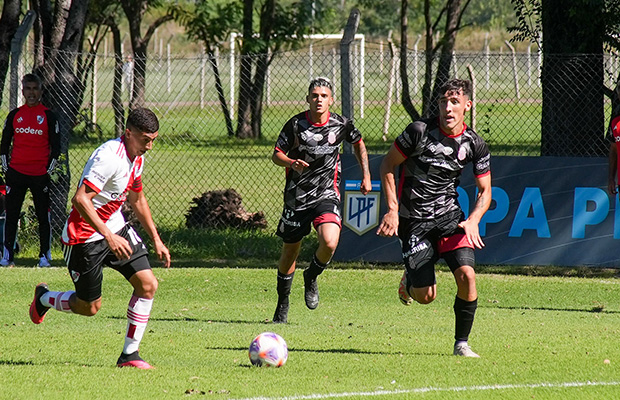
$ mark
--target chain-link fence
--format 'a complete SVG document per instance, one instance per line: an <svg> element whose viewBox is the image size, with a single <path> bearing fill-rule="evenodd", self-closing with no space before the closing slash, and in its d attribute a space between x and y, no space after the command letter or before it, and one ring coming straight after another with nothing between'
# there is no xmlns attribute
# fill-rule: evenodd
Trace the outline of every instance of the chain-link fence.
<svg viewBox="0 0 620 400"><path fill-rule="evenodd" d="M146 62L144 103L160 117L160 135L152 151L147 154L144 178L146 194L157 225L171 229L185 226L186 214L192 205L192 199L208 191L233 188L241 195L246 211L264 213L270 229L274 229L281 211L284 170L273 165L270 159L275 141L283 125L290 117L306 108L305 99L309 78L326 75L336 83L336 102L332 110L341 113L340 92L341 68L338 42L316 42L304 49L275 55L267 73L262 98L262 118L260 122L260 138L240 139L230 135L226 114L236 129L239 98L239 55L223 52L215 59L219 72L220 90L210 61L204 56L189 57L149 58ZM539 54L455 53L451 76L475 80L475 104L471 123L489 144L493 155L537 156L541 154L541 119L542 111L541 58ZM397 60L392 60L388 47L369 42L362 48L357 40L351 53L353 99L355 123L362 133L370 153L385 153L394 139L412 121L401 104L401 82ZM68 164L71 174L70 190L72 195L88 156L100 143L116 136L113 100L115 58L99 56L85 86L84 99L70 135ZM424 53L410 51L408 58L408 82L414 106L421 112L425 65ZM125 110L129 107L131 88L137 72L133 62L124 59L119 90ZM619 70L617 57L606 56L603 61L605 85L612 87ZM24 72L32 71L32 55L26 54L22 61ZM601 95L599 108L609 116L609 102ZM5 118L8 111L8 95L6 90L0 117ZM35 234L24 237L23 231L20 235L22 242L37 243ZM604 135L604 122L600 127L600 136Z"/></svg>

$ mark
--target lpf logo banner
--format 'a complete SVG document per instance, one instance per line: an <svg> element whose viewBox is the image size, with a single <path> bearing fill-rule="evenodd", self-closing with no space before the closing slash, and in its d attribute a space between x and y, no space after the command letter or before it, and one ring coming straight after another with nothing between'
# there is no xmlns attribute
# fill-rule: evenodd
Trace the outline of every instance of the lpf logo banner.
<svg viewBox="0 0 620 400"><path fill-rule="evenodd" d="M360 192L361 180L345 180L344 213L343 224L360 236L378 226L379 220L380 200L381 196L380 189L380 181L372 181L372 191L365 195Z"/></svg>

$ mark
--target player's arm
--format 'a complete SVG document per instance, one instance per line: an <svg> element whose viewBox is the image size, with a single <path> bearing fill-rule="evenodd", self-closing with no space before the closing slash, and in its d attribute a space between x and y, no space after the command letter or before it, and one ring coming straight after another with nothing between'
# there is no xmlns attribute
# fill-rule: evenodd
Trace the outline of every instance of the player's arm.
<svg viewBox="0 0 620 400"><path fill-rule="evenodd" d="M489 208L492 200L491 193L491 176L490 172L486 174L475 178L475 182L478 189L478 194L474 208L467 219L459 224L459 227L463 228L469 243L478 248L484 247L484 244L480 235L478 225L482 217Z"/></svg>
<svg viewBox="0 0 620 400"><path fill-rule="evenodd" d="M616 179L617 169L617 147L615 143L611 143L610 145L608 158L609 162L608 173L608 190L611 195L618 193L618 187Z"/></svg>
<svg viewBox="0 0 620 400"><path fill-rule="evenodd" d="M129 191L128 200L140 223L152 240L155 252L159 259L163 261L165 267L169 269L171 262L171 258L168 248L163 243L159 235L152 217L151 211L143 191L141 190L137 192L133 191Z"/></svg>
<svg viewBox="0 0 620 400"><path fill-rule="evenodd" d="M309 165L307 162L301 159L293 159L287 156L284 152L277 148L273 151L272 160L276 165L284 167L288 167L298 172L302 172L304 168L308 167Z"/></svg>
<svg viewBox="0 0 620 400"><path fill-rule="evenodd" d="M13 120L17 109L7 115L2 133L2 137L0 141L0 159L2 171L6 172L8 168L8 156L13 138L14 134L13 125Z"/></svg>
<svg viewBox="0 0 620 400"><path fill-rule="evenodd" d="M56 115L50 111L46 111L47 118L48 124L48 132L50 147L50 159L47 168L47 173L51 175L57 167L59 156L60 158L61 146L61 140L58 121Z"/></svg>
<svg viewBox="0 0 620 400"><path fill-rule="evenodd" d="M370 175L368 158L367 151L364 141L361 138L359 141L353 144L354 153L359 164L363 175L362 182L360 187L360 191L365 195L372 190L371 178Z"/></svg>
<svg viewBox="0 0 620 400"><path fill-rule="evenodd" d="M76 210L78 211L84 220L100 234L104 237L111 251L116 255L118 259L127 259L132 255L132 250L127 240L111 231L97 213L92 202L97 193L94 189L87 184L82 183L77 190L71 201Z"/></svg>
<svg viewBox="0 0 620 400"><path fill-rule="evenodd" d="M380 174L387 205L387 212L383 217L380 225L376 233L380 236L388 237L397 235L398 231L399 218L398 213L398 199L396 191L396 183L394 171L397 166L403 163L406 159L393 143L390 149L382 161L380 168Z"/></svg>

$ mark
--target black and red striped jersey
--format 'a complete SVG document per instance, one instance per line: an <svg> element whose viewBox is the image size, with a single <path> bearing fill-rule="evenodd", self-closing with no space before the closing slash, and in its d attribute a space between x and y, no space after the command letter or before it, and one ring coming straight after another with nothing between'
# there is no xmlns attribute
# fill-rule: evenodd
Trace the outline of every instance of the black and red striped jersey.
<svg viewBox="0 0 620 400"><path fill-rule="evenodd" d="M460 135L450 136L440 130L438 117L416 121L408 125L404 132L395 141L395 146L406 159L400 166L398 183L399 211L400 218L412 218L422 220L431 220L459 208L457 189L462 171L468 163L472 163L474 176L481 177L490 173L490 155L487 144L475 131L465 125Z"/></svg>
<svg viewBox="0 0 620 400"><path fill-rule="evenodd" d="M25 175L38 176L46 174L51 159L57 159L60 154L60 134L56 115L49 109L40 103L39 105L32 107L24 105L10 112L5 122L0 145L0 155L6 155L9 160L9 167Z"/></svg>
<svg viewBox="0 0 620 400"><path fill-rule="evenodd" d="M345 140L353 144L362 139L362 135L354 125L352 120L331 112L329 118L325 124L319 125L313 124L309 119L308 111L298 114L289 120L284 126L276 142L275 150L282 152L292 159L300 159L305 161L310 165L300 173L289 168L286 169L286 183L284 191L284 202L287 207L297 210L310 209L323 199L331 199L340 200L339 186L341 169L340 154L341 143Z"/></svg>

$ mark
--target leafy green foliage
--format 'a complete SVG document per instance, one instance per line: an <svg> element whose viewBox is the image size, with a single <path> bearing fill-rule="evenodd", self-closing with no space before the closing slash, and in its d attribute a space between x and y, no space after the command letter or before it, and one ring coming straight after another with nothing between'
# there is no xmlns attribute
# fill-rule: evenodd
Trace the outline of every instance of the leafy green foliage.
<svg viewBox="0 0 620 400"><path fill-rule="evenodd" d="M517 26L512 26L507 28L508 32L515 34L510 40L511 42L526 41L537 44L540 49L541 47L540 39L542 31L542 5L541 0L510 0L514 7L514 8L517 19Z"/></svg>

